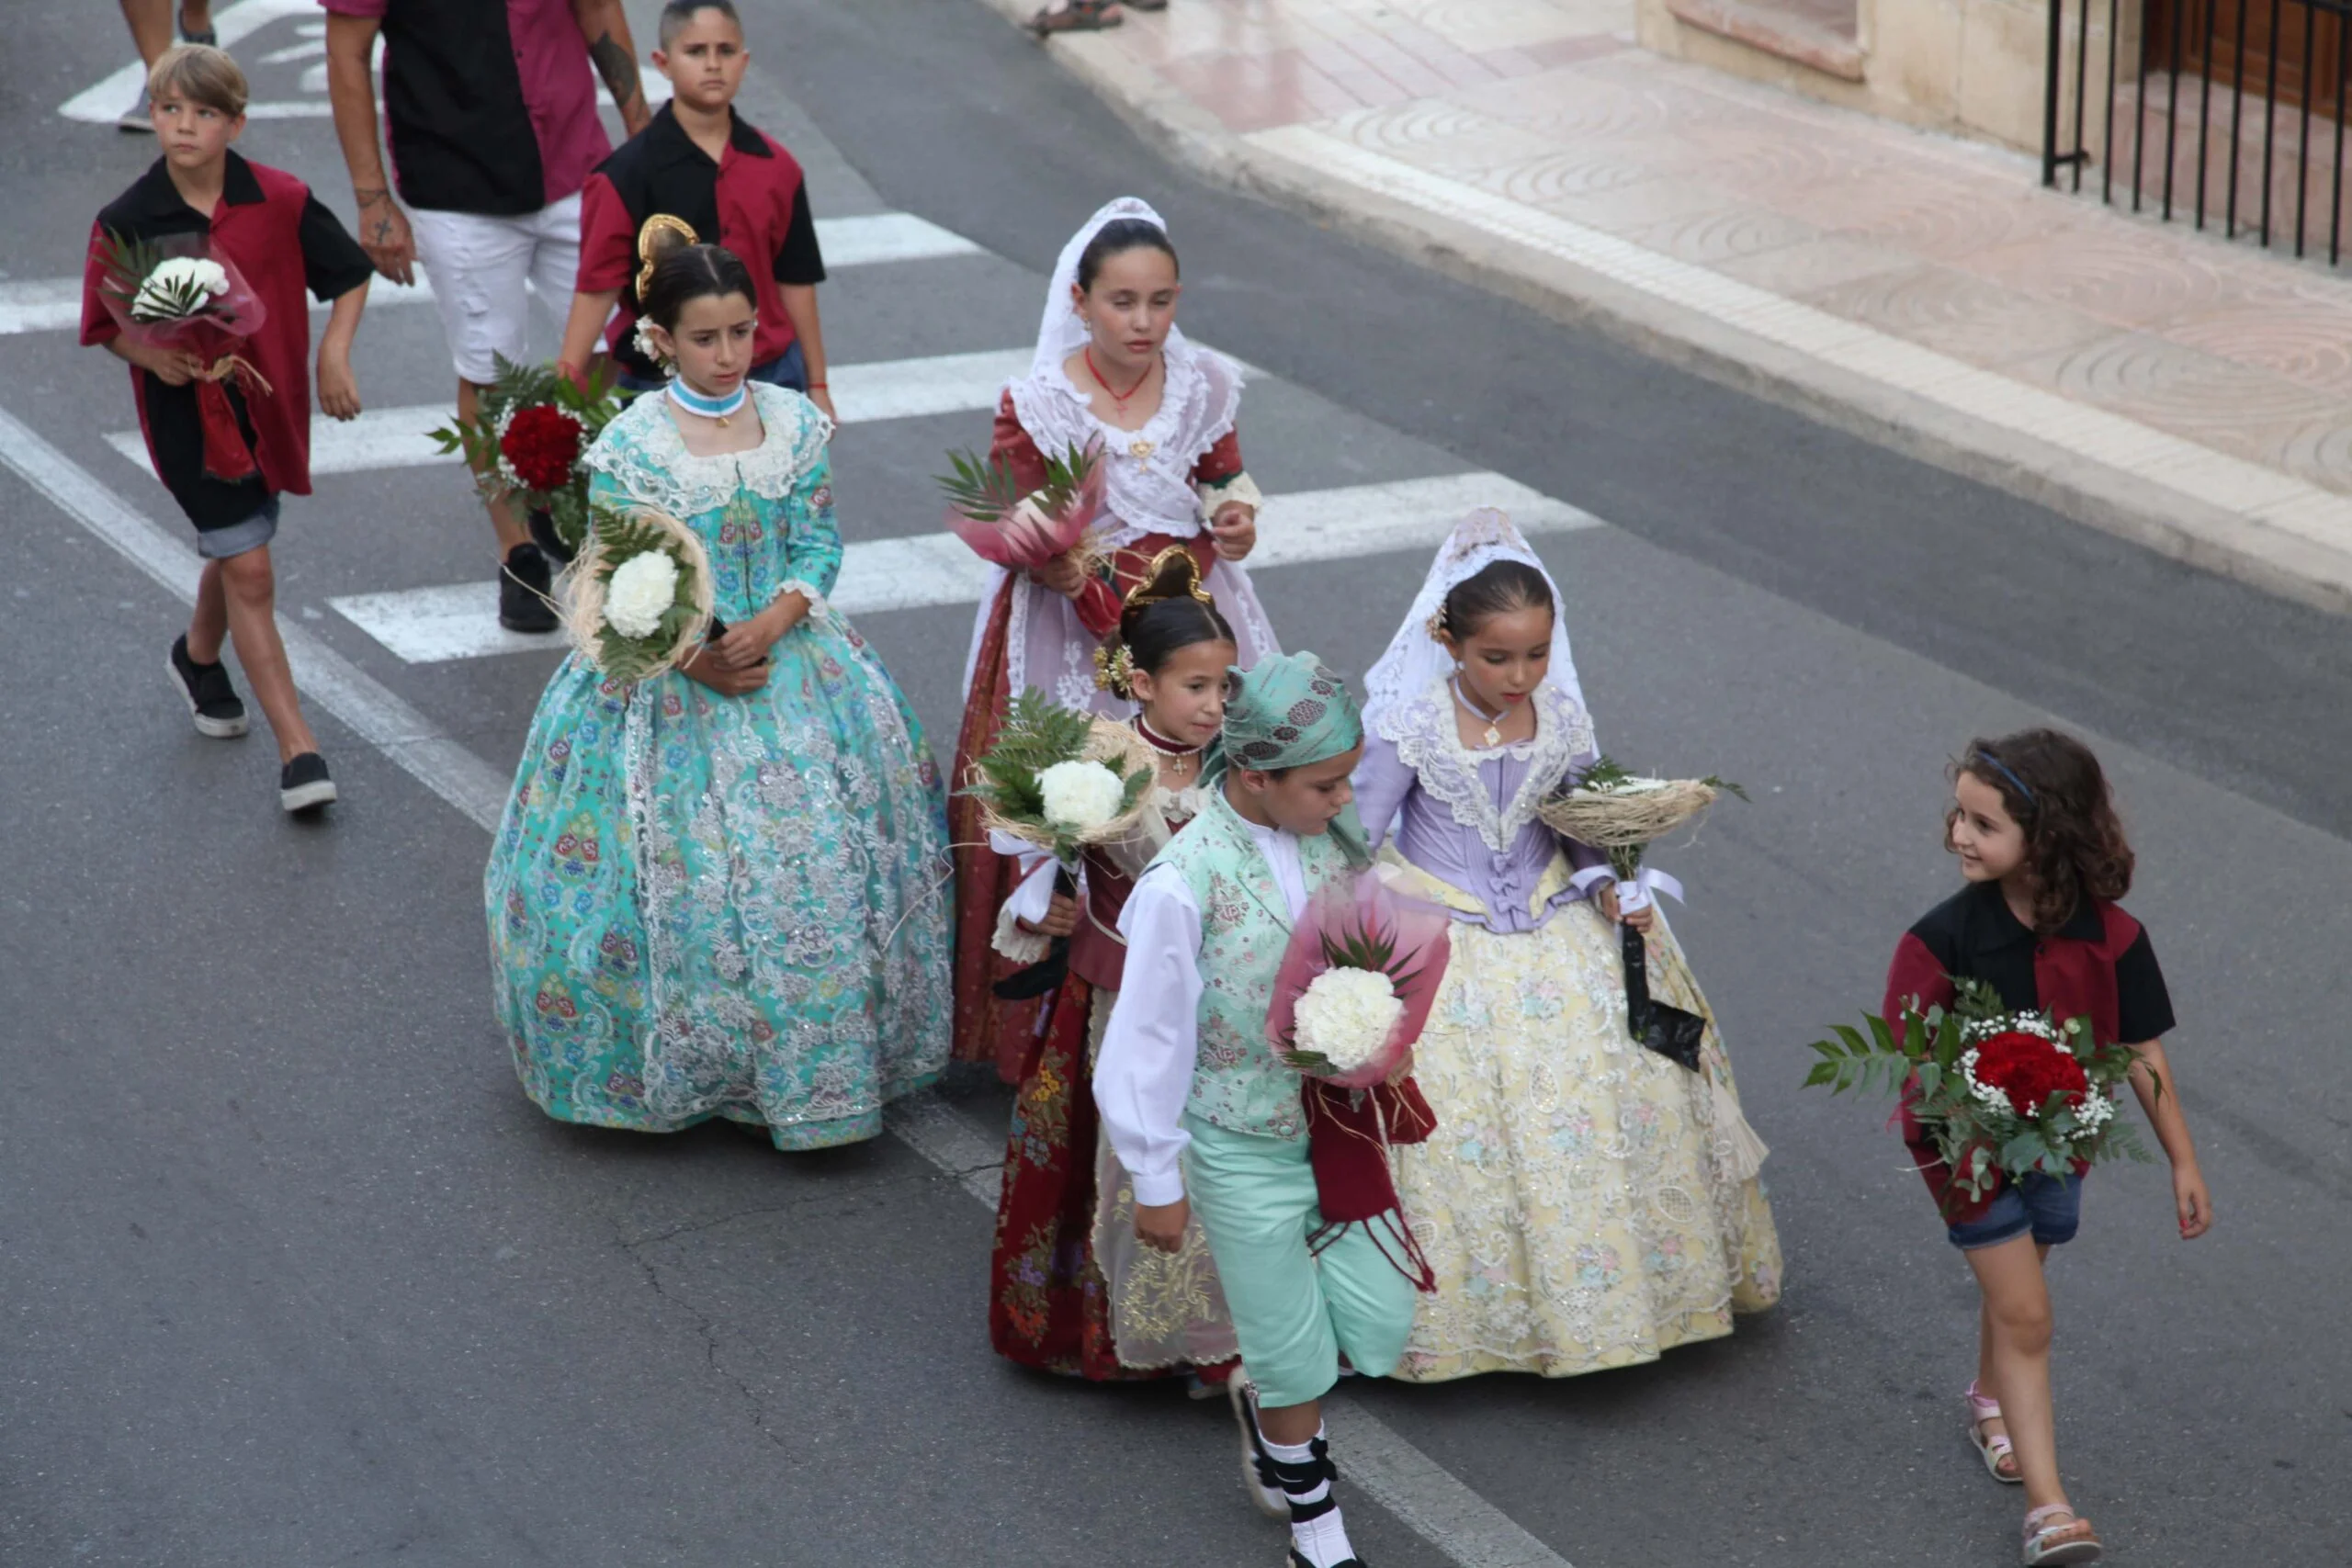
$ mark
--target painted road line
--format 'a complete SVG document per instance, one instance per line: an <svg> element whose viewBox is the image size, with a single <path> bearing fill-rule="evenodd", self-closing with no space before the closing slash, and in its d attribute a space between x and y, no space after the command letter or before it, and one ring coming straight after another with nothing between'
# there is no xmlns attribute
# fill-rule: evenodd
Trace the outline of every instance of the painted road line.
<svg viewBox="0 0 2352 1568"><path fill-rule="evenodd" d="M144 66L133 60L61 104L56 112L69 120L110 126L135 99L147 76ZM240 0L214 10L212 18L220 47L229 51L243 38L277 20L291 17L317 17L319 0ZM325 98L310 100L264 101L248 104L249 118L330 118L333 109ZM646 63L640 67L643 90L650 105L668 101L672 89L668 79ZM299 51L278 50L263 58L276 63L314 51L307 45ZM306 39L324 35L306 24L300 30ZM599 102L610 106L610 92L598 84ZM380 69L382 44L379 37L376 60ZM307 74L303 87L311 91Z"/></svg>
<svg viewBox="0 0 2352 1568"><path fill-rule="evenodd" d="M299 687L306 697L330 710L356 735L485 830L495 829L511 781L435 727L427 718L300 626L279 617L278 626ZM10 468L88 531L182 601L193 605L202 563L190 547L171 536L15 417L0 410L0 465Z"/></svg>
<svg viewBox="0 0 2352 1568"><path fill-rule="evenodd" d="M1326 1401L1327 1416L1342 1440L1355 1484L1459 1568L1573 1568L1343 1392ZM506 777L432 725L423 715L295 625L278 623L298 682L308 696L485 831L495 831L510 784ZM196 556L13 416L0 410L0 459L73 519L185 603L193 603L201 563ZM999 1188L1001 1149L933 1092L899 1101L886 1111L886 1126L979 1202L993 1205Z"/></svg>
<svg viewBox="0 0 2352 1568"><path fill-rule="evenodd" d="M1023 349L831 367L831 389L846 423L994 410L1006 380L1027 370L1032 352ZM317 475L456 463L457 457L443 453L428 433L454 418L454 406L433 404L371 410L348 422L313 421L311 468ZM148 462L143 435L134 430L109 433L106 440L124 457L144 468Z"/></svg>
<svg viewBox="0 0 2352 1568"><path fill-rule="evenodd" d="M975 243L910 213L888 212L816 220L820 247L830 269L988 254ZM75 330L79 326L82 286L79 277L0 281L0 336L37 332ZM430 279L420 264L413 286L399 286L379 277L368 297L370 312L388 305L426 303L434 299ZM312 299L311 310L323 313L329 305Z"/></svg>
<svg viewBox="0 0 2352 1568"><path fill-rule="evenodd" d="M1389 551L1434 548L1461 514L1482 505L1503 509L1530 536L1599 526L1600 519L1496 473L1467 474L1285 494L1270 498L1252 567L1283 566L1355 558ZM331 598L328 604L405 662L424 663L561 648L560 639L509 632L497 623L495 583L487 579L473 582ZM985 591L989 570L960 540L943 533L849 544L830 604L850 616L974 604Z"/></svg>

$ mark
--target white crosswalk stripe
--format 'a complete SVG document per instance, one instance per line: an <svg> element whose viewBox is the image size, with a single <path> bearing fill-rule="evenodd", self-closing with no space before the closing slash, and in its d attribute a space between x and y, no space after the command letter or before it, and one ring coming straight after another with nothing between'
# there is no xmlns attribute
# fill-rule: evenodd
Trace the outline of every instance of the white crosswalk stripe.
<svg viewBox="0 0 2352 1568"><path fill-rule="evenodd" d="M831 389L845 423L994 410L1006 380L1027 370L1031 354L1022 349L831 367ZM453 404L425 404L371 410L349 422L312 421L312 474L324 475L456 462L456 457L443 453L428 433L453 419ZM143 468L149 465L143 437L137 429L109 433L106 439L121 456Z"/></svg>
<svg viewBox="0 0 2352 1568"><path fill-rule="evenodd" d="M889 212L816 220L819 243L829 270L986 254L973 242L910 213ZM79 277L0 281L0 336L79 328L82 286ZM417 266L415 286L399 286L379 279L370 291L368 307L370 312L387 306L430 302L434 296L426 269ZM327 306L313 300L312 310L323 311Z"/></svg>
<svg viewBox="0 0 2352 1568"><path fill-rule="evenodd" d="M1301 492L1269 498L1253 568L1283 566L1435 546L1460 514L1479 506L1499 507L1528 534L1566 532L1600 525L1597 518L1495 473L1468 474ZM468 583L332 598L330 605L406 662L424 663L555 648L558 638L509 632L496 623L496 584L487 579ZM848 615L974 604L984 591L989 569L953 536L944 533L848 545L831 603Z"/></svg>

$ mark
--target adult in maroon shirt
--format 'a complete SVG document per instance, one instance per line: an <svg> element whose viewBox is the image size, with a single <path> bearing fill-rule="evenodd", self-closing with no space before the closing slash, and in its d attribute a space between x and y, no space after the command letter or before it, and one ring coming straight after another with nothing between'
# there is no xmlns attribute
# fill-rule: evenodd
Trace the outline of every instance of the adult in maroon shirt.
<svg viewBox="0 0 2352 1568"><path fill-rule="evenodd" d="M475 417L481 390L495 379L498 357L521 362L526 353L529 283L560 316L567 310L578 265L580 189L611 146L598 115L592 59L633 134L649 119L622 0L319 0L327 12L328 80L336 129L356 190L360 242L383 276L408 286L420 261L430 273L458 378L459 416ZM514 630L553 631L549 564L502 500L488 503L503 559L500 621ZM379 35L384 44L384 124L396 179L388 182L379 134L371 54Z"/></svg>

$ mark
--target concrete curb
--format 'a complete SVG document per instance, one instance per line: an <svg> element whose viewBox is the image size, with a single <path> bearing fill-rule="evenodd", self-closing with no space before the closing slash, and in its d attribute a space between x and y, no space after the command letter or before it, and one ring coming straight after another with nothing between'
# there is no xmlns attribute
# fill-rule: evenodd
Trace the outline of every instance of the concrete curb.
<svg viewBox="0 0 2352 1568"><path fill-rule="evenodd" d="M1502 235L1418 209L1244 140L1123 55L1109 37L1058 34L1045 47L1140 134L1200 174L1530 308L1553 320L1600 331L1657 359L1800 412L1824 423L2012 494L2189 565L2333 613L2352 615L2352 555L2220 507L2163 483L1996 425L1665 301ZM1033 0L984 0L1015 23L1033 13Z"/></svg>

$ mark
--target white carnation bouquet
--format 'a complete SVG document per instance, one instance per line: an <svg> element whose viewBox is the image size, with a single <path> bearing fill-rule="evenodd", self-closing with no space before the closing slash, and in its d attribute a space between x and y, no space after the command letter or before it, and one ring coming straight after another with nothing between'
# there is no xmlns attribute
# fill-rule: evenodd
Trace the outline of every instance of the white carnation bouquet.
<svg viewBox="0 0 2352 1568"><path fill-rule="evenodd" d="M1420 1035L1449 960L1451 919L1442 909L1403 897L1390 889L1376 873L1367 872L1320 890L1295 923L1275 981L1267 1023L1270 1042L1283 1063L1303 1074L1344 1089L1366 1089L1389 1079Z"/></svg>
<svg viewBox="0 0 2352 1568"><path fill-rule="evenodd" d="M566 623L576 647L608 676L628 682L642 681L681 664L705 637L711 622L712 591L707 551L692 528L656 510L641 508L624 513L599 513L594 517L584 550L571 570L571 604Z"/></svg>
<svg viewBox="0 0 2352 1568"><path fill-rule="evenodd" d="M975 763L965 790L982 803L984 825L1046 850L1066 868L1074 869L1087 847L1114 841L1134 829L1157 776L1157 761L1147 743L1129 727L1053 704L1033 687L1015 699L992 747Z"/></svg>

